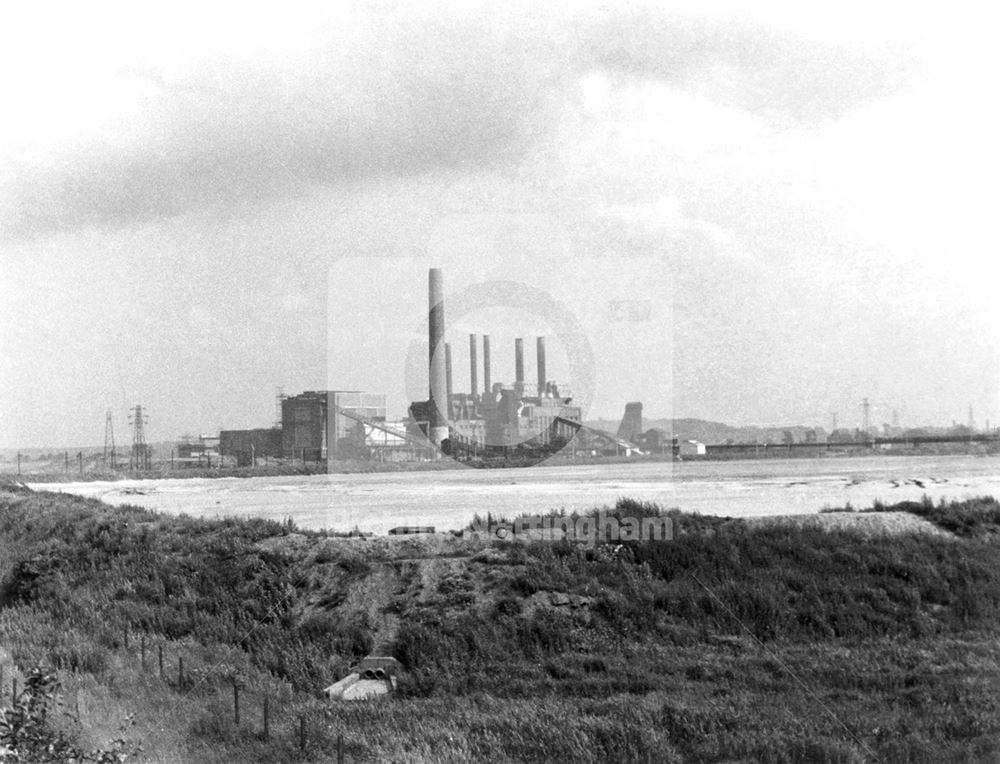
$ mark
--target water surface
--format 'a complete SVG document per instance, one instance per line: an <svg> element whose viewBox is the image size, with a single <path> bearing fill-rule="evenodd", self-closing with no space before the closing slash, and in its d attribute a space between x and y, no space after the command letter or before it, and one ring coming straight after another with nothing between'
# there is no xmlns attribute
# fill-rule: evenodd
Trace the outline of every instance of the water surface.
<svg viewBox="0 0 1000 764"><path fill-rule="evenodd" d="M991 495L1000 499L1000 456L934 456L768 459L733 461L567 465L497 470L463 470L248 478L131 480L30 485L38 490L54 490L99 498L111 504L134 504L173 514L185 513L197 517L254 516L280 520L289 517L304 528L359 529L381 533L396 525L433 525L440 530L462 527L476 512L512 516L523 512L538 513L561 508L584 511L612 504L620 497L630 497L703 514L738 516L814 513L825 507L868 506L877 499L890 503L929 496L933 499Z"/></svg>

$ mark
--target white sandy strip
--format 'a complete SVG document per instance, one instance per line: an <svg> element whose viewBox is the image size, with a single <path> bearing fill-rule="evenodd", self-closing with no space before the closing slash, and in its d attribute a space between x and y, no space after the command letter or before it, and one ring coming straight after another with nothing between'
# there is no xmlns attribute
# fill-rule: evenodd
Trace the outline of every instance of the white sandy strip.
<svg viewBox="0 0 1000 764"><path fill-rule="evenodd" d="M826 529L853 529L858 530L869 536L882 535L899 535L907 533L920 533L953 538L952 534L947 532L925 519L907 512L888 511L884 512L838 512L803 515L787 515L747 518L743 520L749 525L793 525Z"/></svg>

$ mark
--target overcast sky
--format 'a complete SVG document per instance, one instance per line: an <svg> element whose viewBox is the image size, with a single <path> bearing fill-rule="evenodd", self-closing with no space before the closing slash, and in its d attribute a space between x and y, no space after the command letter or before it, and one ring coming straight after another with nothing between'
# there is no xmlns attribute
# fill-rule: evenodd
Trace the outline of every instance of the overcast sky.
<svg viewBox="0 0 1000 764"><path fill-rule="evenodd" d="M426 270L444 268L457 391L468 389L468 331L493 336L495 381L513 378L513 337L529 336L528 378L534 375L534 335L549 335L549 375L571 387L593 416L620 417L626 401L643 400L647 416L691 416L742 424L789 424L858 426L862 397L871 399L876 424L898 411L903 424L964 422L971 403L978 425L1000 422L1000 339L996 273L997 136L995 20L971 6L826 4L817 12L800 3L426 4L423 10L387 3L249 6L205 3L35 5L7 8L0 36L0 447L99 445L108 408L124 441L128 406L145 404L153 441L193 432L267 425L274 417L274 390L359 389L386 392L396 417L425 385ZM520 283L529 304L512 305L496 282Z"/></svg>

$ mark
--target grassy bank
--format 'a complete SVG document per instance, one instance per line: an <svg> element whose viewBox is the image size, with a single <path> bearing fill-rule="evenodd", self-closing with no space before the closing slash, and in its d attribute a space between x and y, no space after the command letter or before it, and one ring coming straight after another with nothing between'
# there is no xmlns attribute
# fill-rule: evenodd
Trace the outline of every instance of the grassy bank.
<svg viewBox="0 0 1000 764"><path fill-rule="evenodd" d="M674 514L674 541L584 545L471 538L336 539L267 521L203 521L12 488L0 492L0 647L8 651L0 705L8 704L15 664L20 688L34 665L59 680L62 708L45 718L43 728L83 750L143 747L135 761L334 761L338 735L347 761L413 760L884 761L993 760L1000 756L1000 565L1000 505L991 500L902 506L948 532L873 536L846 529L755 525L725 519ZM330 705L318 699L318 690L344 675L353 661L371 651L395 653L405 667L397 695L385 701ZM616 510L630 516L659 512L658 508L623 500ZM264 698L269 708L269 736L263 737ZM236 725L234 695L242 716Z"/></svg>

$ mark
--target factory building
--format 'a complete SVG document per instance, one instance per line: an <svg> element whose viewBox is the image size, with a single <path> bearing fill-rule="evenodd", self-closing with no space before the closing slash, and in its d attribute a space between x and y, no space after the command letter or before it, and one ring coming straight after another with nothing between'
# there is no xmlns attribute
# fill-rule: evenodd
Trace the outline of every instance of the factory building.
<svg viewBox="0 0 1000 764"><path fill-rule="evenodd" d="M327 424L326 407L327 393L317 391L310 391L282 399L282 446L283 456L288 459L317 462L323 459L327 449Z"/></svg>
<svg viewBox="0 0 1000 764"><path fill-rule="evenodd" d="M515 358L514 381L511 385L492 381L489 334L482 335L483 389L479 390L478 335L469 334L470 362L469 392L456 392L453 385L450 343L446 342L442 274L438 268L429 272L429 316L428 329L429 397L427 401L414 401L410 407L409 434L423 436L450 454L474 456L528 451L555 452L573 438L579 428L581 408L572 405L572 397L560 393L559 385L547 378L545 337L536 337L537 382L531 386L525 379L524 338L515 338Z"/></svg>
<svg viewBox="0 0 1000 764"><path fill-rule="evenodd" d="M259 428L246 430L222 430L219 435L219 450L222 457L229 457L235 460L237 466L252 466L260 459L277 458L283 455L283 437L281 428Z"/></svg>
<svg viewBox="0 0 1000 764"><path fill-rule="evenodd" d="M386 422L386 395L359 391L309 391L282 399L282 453L285 458L304 461L323 461L329 459L362 457L367 446L365 429L359 419L380 423Z"/></svg>

